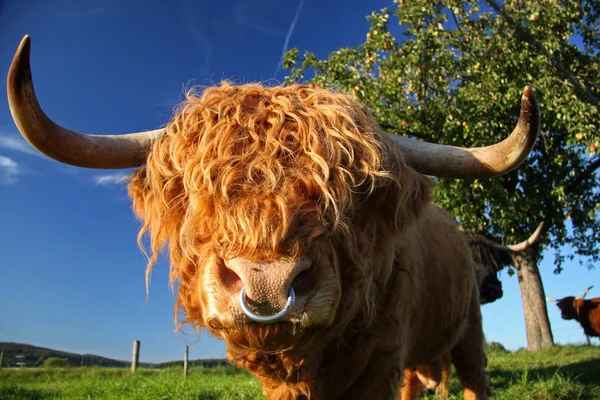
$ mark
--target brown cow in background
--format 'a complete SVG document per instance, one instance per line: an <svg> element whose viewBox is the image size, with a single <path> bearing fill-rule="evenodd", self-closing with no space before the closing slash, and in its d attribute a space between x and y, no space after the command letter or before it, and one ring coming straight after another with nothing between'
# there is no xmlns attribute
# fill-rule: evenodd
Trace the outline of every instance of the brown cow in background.
<svg viewBox="0 0 600 400"><path fill-rule="evenodd" d="M432 362L450 353L467 399L487 399L482 327L475 268L466 239L451 216L431 202L431 181L426 175L471 179L497 176L518 166L532 149L539 127L539 110L531 88L525 88L518 125L506 140L488 147L468 149L426 143L383 132L369 112L350 96L310 86L268 87L256 84L234 86L227 83L205 89L201 96L190 93L164 129L121 135L85 135L58 126L42 111L33 89L29 60L30 40L25 36L13 60L7 80L9 102L14 121L25 138L41 152L61 162L88 168L116 168L139 167L132 175L128 190L143 225L140 236L147 232L150 240L149 274L162 248L169 247L171 280L179 285L177 304L188 322L226 341L229 361L250 371L261 382L264 394L271 399L366 399L389 400L397 397L404 369Z"/></svg>
<svg viewBox="0 0 600 400"><path fill-rule="evenodd" d="M590 337L600 337L600 296L586 300L584 299L587 294L594 286L589 286L580 297L569 296L558 300L546 296L547 301L556 302L557 307L560 309L562 319L567 320L577 320L583 328L588 345L590 344Z"/></svg>

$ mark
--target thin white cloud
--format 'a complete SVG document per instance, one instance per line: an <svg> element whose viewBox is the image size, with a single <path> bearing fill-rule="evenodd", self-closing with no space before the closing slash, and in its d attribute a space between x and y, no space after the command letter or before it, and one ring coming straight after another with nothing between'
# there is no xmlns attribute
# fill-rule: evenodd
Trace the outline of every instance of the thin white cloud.
<svg viewBox="0 0 600 400"><path fill-rule="evenodd" d="M41 158L48 160L50 159L44 156L36 150L19 135L12 135L0 133L0 148L2 148L21 152Z"/></svg>
<svg viewBox="0 0 600 400"><path fill-rule="evenodd" d="M124 182L127 175L121 171L117 173L100 175L93 178L96 185L101 186L112 186Z"/></svg>
<svg viewBox="0 0 600 400"><path fill-rule="evenodd" d="M293 32L296 24L299 18L299 16L305 0L301 0L299 4L285 39L281 55L280 60L275 71L274 76L277 74L282 67L285 53L287 51L290 39Z"/></svg>
<svg viewBox="0 0 600 400"><path fill-rule="evenodd" d="M10 185L17 182L17 177L21 172L19 167L17 163L13 160L9 158L4 156L0 156L0 184Z"/></svg>

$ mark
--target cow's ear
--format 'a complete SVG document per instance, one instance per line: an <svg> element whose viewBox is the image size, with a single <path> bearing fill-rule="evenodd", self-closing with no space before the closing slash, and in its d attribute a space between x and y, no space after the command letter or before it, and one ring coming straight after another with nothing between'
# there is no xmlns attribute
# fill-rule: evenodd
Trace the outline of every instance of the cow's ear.
<svg viewBox="0 0 600 400"><path fill-rule="evenodd" d="M378 187L369 198L365 208L367 215L371 218L376 217L379 221L379 226L389 229L389 235L403 231L407 225L411 223L418 218L426 206L431 203L432 183L431 179L418 173L414 170L403 163L398 162L392 170L394 176L394 180L384 180L384 184Z"/></svg>
<svg viewBox="0 0 600 400"><path fill-rule="evenodd" d="M134 172L128 186L128 192L132 202L133 209L136 215L141 221L143 225L140 231L140 236L138 241L141 247L141 237L147 233L151 239L151 247L154 248L158 245L157 241L161 242L159 248L164 245L166 240L163 221L166 210L161 205L160 198L156 193L160 193L162 188L157 188L156 182L149 179L147 166L143 166Z"/></svg>
<svg viewBox="0 0 600 400"><path fill-rule="evenodd" d="M144 224L139 235L149 234L152 250L159 250L169 241L173 239L177 240L178 234L187 205L187 199L181 178L175 172L169 169L170 165L151 166L145 165L134 172L128 186L128 191L133 203L133 209L136 215Z"/></svg>
<svg viewBox="0 0 600 400"><path fill-rule="evenodd" d="M407 168L406 174L410 176L411 183L409 186L409 190L410 194L406 201L406 207L410 209L412 215L416 216L420 215L424 208L432 202L432 195L433 181L428 177L416 172L411 168Z"/></svg>
<svg viewBox="0 0 600 400"><path fill-rule="evenodd" d="M382 179L383 185L378 188L378 192L373 197L379 204L383 225L389 225L394 232L403 231L407 225L413 222L431 202L433 182L430 178L419 173L414 169L406 164L402 150L384 135L383 139L385 158L382 166L393 179Z"/></svg>
<svg viewBox="0 0 600 400"><path fill-rule="evenodd" d="M149 184L146 179L146 166L144 165L134 172L128 185L128 192L133 204L133 209L136 215L140 220L144 221L146 213L146 203L150 194Z"/></svg>
<svg viewBox="0 0 600 400"><path fill-rule="evenodd" d="M403 230L407 224L411 223L419 217L424 209L432 202L432 191L433 183L430 178L419 173L409 167L405 167L403 171L403 178L399 187L399 202L395 220L399 229Z"/></svg>

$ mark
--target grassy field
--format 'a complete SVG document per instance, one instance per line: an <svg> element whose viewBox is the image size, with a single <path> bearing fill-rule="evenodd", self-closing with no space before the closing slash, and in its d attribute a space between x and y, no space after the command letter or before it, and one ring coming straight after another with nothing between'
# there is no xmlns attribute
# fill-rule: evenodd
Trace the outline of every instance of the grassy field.
<svg viewBox="0 0 600 400"><path fill-rule="evenodd" d="M111 368L84 368L58 370L38 369L0 370L0 399L30 400L47 399L195 399L203 400L263 399L259 384L247 374L225 367L210 369L197 368L191 369L187 380L182 378L182 368L170 368L158 370L140 369L132 376L127 369ZM497 346L489 348L488 357L488 372L496 399L517 400L553 400L600 399L600 347L578 346L564 346L533 353L522 351L510 353ZM460 387L457 381L452 380L452 399L460 399ZM435 395L426 395L426 399L435 399Z"/></svg>

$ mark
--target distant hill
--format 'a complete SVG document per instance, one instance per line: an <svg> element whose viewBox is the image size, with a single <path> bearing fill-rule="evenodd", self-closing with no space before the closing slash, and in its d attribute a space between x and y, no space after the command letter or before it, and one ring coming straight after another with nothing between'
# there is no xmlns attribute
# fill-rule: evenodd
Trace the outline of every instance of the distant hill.
<svg viewBox="0 0 600 400"><path fill-rule="evenodd" d="M72 366L126 367L130 366L130 361L117 360L90 354L78 354L61 351L19 343L5 342L0 342L0 351L4 351L1 368L22 366L29 367L41 367L46 359L52 357L67 359ZM201 360L189 360L189 366L202 366L206 368L213 368L219 366L230 365L225 359L201 359ZM162 368L183 365L183 360L160 363L139 363L140 367Z"/></svg>
<svg viewBox="0 0 600 400"><path fill-rule="evenodd" d="M68 360L71 366L83 366L124 367L131 364L129 362L118 360L87 354L78 354L55 350L47 348L34 346L26 344L6 342L0 342L0 351L4 351L2 363L2 367L15 367L19 366L34 367L40 367L47 358L54 357L62 358ZM22 363L25 365L18 365Z"/></svg>

